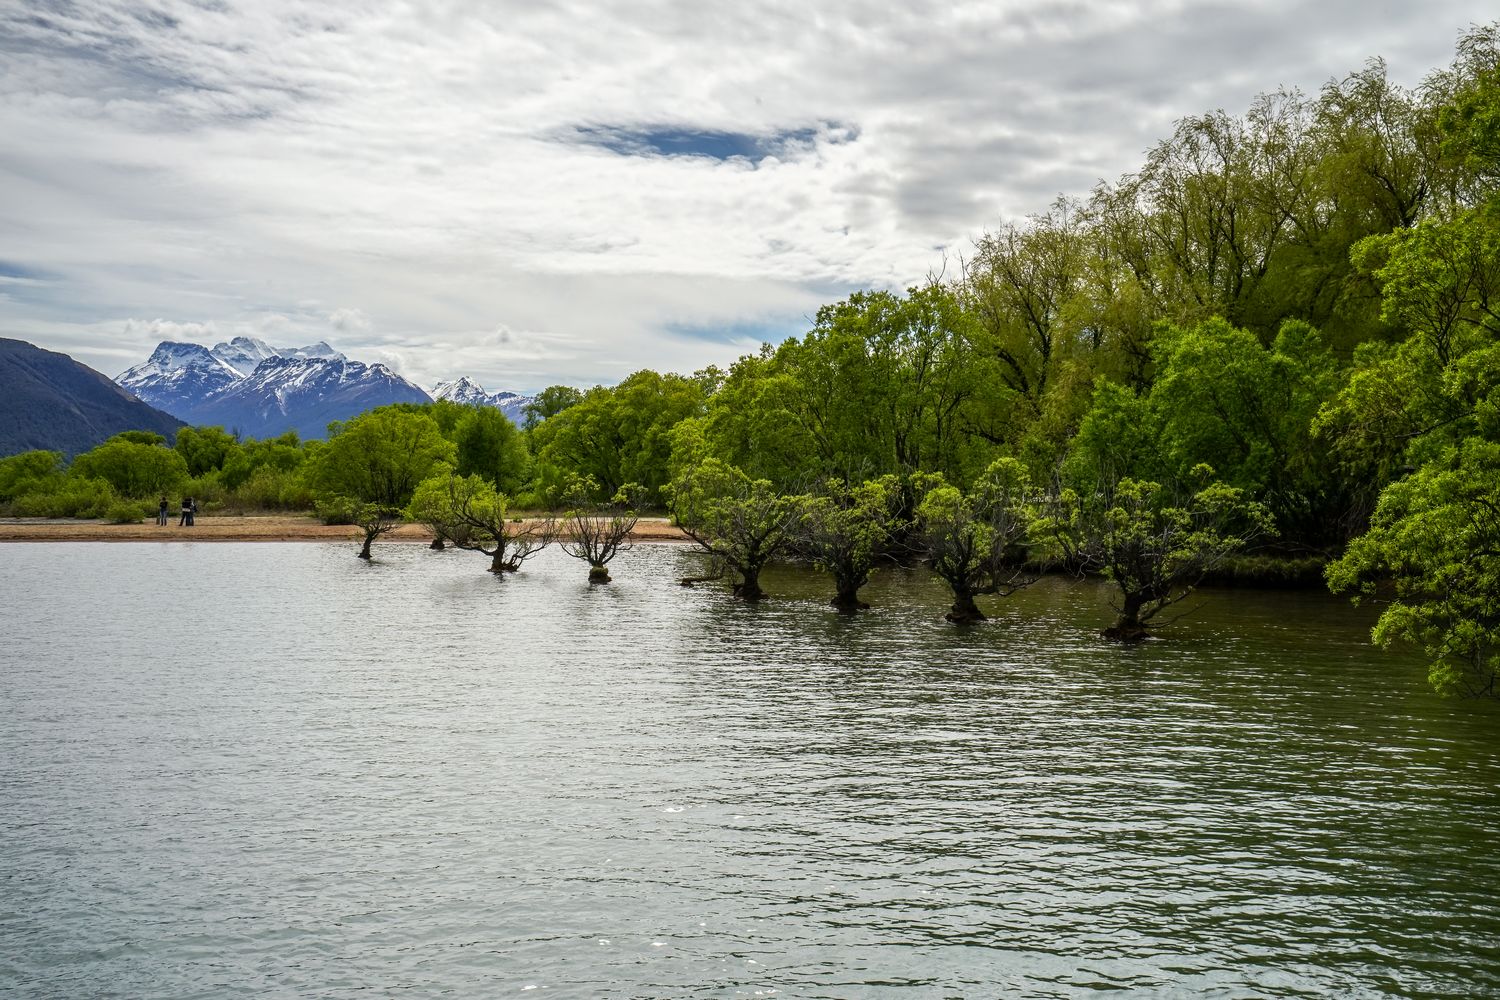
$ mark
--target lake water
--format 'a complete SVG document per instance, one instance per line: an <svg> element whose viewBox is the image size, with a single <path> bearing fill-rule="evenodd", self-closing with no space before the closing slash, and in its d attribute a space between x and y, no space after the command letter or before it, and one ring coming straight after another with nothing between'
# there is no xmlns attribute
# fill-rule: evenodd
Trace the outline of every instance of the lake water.
<svg viewBox="0 0 1500 1000"><path fill-rule="evenodd" d="M685 546L641 546L617 560L613 586L588 588L584 566L550 549L510 580L490 577L480 556L386 543L367 566L348 544L0 544L0 994L45 997L425 996L680 997L1083 997L1122 989L1144 997L1500 997L1500 715L1495 705L1433 697L1418 659L1368 647L1369 613L1322 594L1216 591L1164 641L1124 649L1095 638L1110 613L1101 586L1049 580L994 608L994 621L966 630L945 624L943 590L923 574L888 573L865 592L875 609L849 620L826 609L827 585L809 572L769 573L764 607L737 605L723 590L675 586L697 559Z"/></svg>

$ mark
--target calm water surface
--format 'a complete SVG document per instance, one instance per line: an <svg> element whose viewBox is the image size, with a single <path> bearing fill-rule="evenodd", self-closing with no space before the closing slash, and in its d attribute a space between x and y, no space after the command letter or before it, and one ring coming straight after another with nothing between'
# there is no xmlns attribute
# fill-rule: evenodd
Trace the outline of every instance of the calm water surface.
<svg viewBox="0 0 1500 1000"><path fill-rule="evenodd" d="M0 544L0 994L31 997L502 996L535 990L557 997L1081 997L1122 990L1149 997L1500 997L1500 716L1493 705L1434 698L1418 661L1367 647L1368 613L1323 595L1218 591L1166 641L1125 649L1096 640L1108 603L1100 587L1052 580L995 607L993 622L965 630L942 623L943 592L927 577L888 574L865 592L875 609L851 621L825 610L822 581L790 570L765 580L777 600L749 609L718 591L675 587L697 558L682 546L641 547L617 560L614 586L589 589L580 564L549 550L513 579L491 578L481 556L388 543L368 566L346 544Z"/></svg>

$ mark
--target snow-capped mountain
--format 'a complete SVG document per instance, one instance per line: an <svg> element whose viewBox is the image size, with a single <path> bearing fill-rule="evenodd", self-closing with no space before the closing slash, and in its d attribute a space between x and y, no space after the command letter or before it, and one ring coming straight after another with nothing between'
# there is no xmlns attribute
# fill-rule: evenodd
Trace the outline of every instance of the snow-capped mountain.
<svg viewBox="0 0 1500 1000"><path fill-rule="evenodd" d="M241 373L200 345L167 341L159 344L147 361L128 370L115 378L115 382L148 404L185 420L192 420L181 411L189 407L190 402L205 399L241 379Z"/></svg>
<svg viewBox="0 0 1500 1000"><path fill-rule="evenodd" d="M391 403L431 401L427 393L382 365L350 361L323 342L306 347L282 350L253 338L239 337L210 349L195 344L162 342L148 361L121 374L114 381L151 405L195 425L218 425L252 437L272 437L293 429L304 438L324 438L329 421L346 420L370 408Z"/></svg>
<svg viewBox="0 0 1500 1000"><path fill-rule="evenodd" d="M208 398L195 408L193 422L234 428L251 437L268 437L294 429L303 438L323 438L331 421L346 420L374 407L401 402L423 403L431 400L424 391L381 364L367 364L338 357L273 357L263 360L250 374Z"/></svg>
<svg viewBox="0 0 1500 1000"><path fill-rule="evenodd" d="M446 400L462 405L490 405L490 396L482 386L465 375L456 380L439 382L431 393L434 400Z"/></svg>
<svg viewBox="0 0 1500 1000"><path fill-rule="evenodd" d="M446 400L463 405L490 406L496 407L515 424L520 425L524 420L524 409L534 398L509 391L487 392L480 384L466 376L462 376L456 380L441 382L431 391L434 400Z"/></svg>
<svg viewBox="0 0 1500 1000"><path fill-rule="evenodd" d="M195 343L161 342L148 361L121 374L115 381L143 401L194 425L218 425L254 438L272 437L293 429L303 438L324 438L328 422L348 419L374 407L401 402L424 403L437 397L465 405L494 406L519 426L531 397L505 391L490 393L469 377L440 383L431 396L384 365L351 361L323 341L301 348L276 348L257 338L239 336L208 349Z"/></svg>

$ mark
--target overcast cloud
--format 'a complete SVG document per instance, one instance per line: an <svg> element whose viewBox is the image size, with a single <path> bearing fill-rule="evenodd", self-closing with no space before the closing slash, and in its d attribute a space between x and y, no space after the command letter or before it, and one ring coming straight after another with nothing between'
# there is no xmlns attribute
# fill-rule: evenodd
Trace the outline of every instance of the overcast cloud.
<svg viewBox="0 0 1500 1000"><path fill-rule="evenodd" d="M1260 92L1286 85L1313 92L1379 54L1406 85L1449 61L1459 32L1493 12L1465 2L1138 2L836 3L669 0L643 4L109 0L0 3L0 333L68 353L111 376L144 358L161 338L211 343L244 332L287 346L326 340L353 358L386 361L423 386L466 373L492 389L614 382L641 366L686 372L803 331L817 306L861 287L903 287L938 269L986 229L1132 169L1178 117L1219 107L1238 113Z"/></svg>

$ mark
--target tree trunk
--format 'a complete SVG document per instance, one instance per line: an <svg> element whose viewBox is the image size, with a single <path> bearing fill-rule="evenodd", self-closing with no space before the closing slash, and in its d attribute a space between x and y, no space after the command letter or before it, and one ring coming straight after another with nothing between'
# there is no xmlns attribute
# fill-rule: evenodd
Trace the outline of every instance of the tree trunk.
<svg viewBox="0 0 1500 1000"><path fill-rule="evenodd" d="M980 610L975 602L973 592L967 589L954 588L954 601L950 610L945 616L946 620L960 624L973 623L986 620L986 616Z"/></svg>
<svg viewBox="0 0 1500 1000"><path fill-rule="evenodd" d="M430 549L440 551L444 550L446 546L442 536L437 534L434 538L429 547Z"/></svg>
<svg viewBox="0 0 1500 1000"><path fill-rule="evenodd" d="M497 575L507 572L510 568L505 564L504 555L504 549L497 549L492 555L492 561L488 571Z"/></svg>
<svg viewBox="0 0 1500 1000"><path fill-rule="evenodd" d="M849 582L841 581L836 581L836 594L829 604L843 614L850 614L869 608L868 604L859 599L858 594L859 587Z"/></svg>
<svg viewBox="0 0 1500 1000"><path fill-rule="evenodd" d="M1124 596L1119 616L1115 624L1103 631L1103 637L1120 642L1137 642L1147 638L1148 634L1139 616L1144 602L1144 596L1137 592L1126 592Z"/></svg>
<svg viewBox="0 0 1500 1000"><path fill-rule="evenodd" d="M591 564L588 579L591 584L606 584L611 582L611 578L606 566L602 564Z"/></svg>
<svg viewBox="0 0 1500 1000"><path fill-rule="evenodd" d="M758 582L758 571L749 571L741 570L742 581L734 586L734 595L740 599L750 603L758 602L765 596Z"/></svg>
<svg viewBox="0 0 1500 1000"><path fill-rule="evenodd" d="M368 560L372 559L371 548L373 542L379 532L373 532L366 529L362 547L358 554L358 558Z"/></svg>

